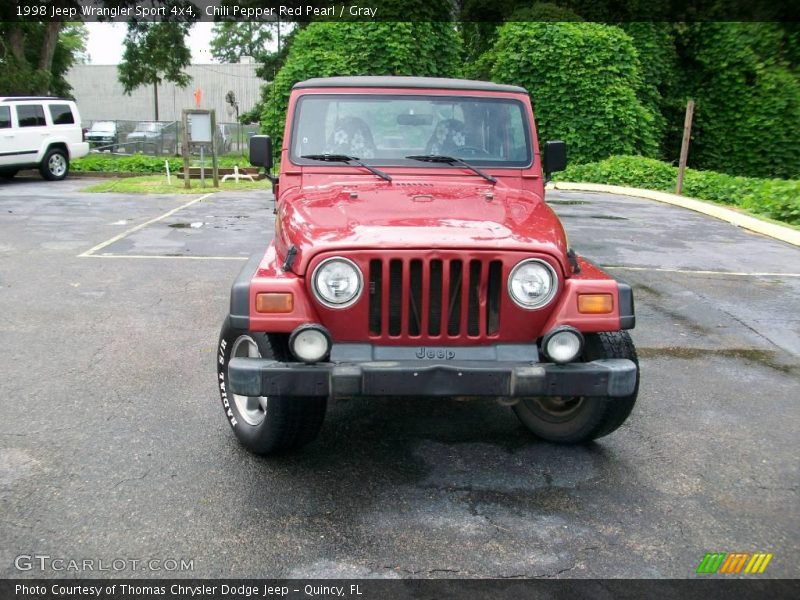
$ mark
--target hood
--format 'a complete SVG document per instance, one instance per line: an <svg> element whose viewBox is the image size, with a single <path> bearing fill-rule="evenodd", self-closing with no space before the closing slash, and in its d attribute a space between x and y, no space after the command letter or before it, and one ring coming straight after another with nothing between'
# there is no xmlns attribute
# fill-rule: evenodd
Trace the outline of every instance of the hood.
<svg viewBox="0 0 800 600"><path fill-rule="evenodd" d="M443 181L401 180L396 177L392 182L358 183L296 188L285 193L280 205L276 230L276 249L282 258L293 245L297 250L293 271L302 275L315 253L359 249L498 249L548 253L558 260L566 273L566 238L560 221L538 195L504 185L501 178L496 185L476 183L474 179Z"/></svg>

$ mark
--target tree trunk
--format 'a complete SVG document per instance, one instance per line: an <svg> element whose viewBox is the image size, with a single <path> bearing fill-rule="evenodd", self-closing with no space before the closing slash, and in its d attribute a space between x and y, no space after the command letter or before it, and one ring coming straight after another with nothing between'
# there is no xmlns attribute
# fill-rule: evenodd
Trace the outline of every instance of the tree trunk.
<svg viewBox="0 0 800 600"><path fill-rule="evenodd" d="M9 46L14 57L22 66L27 63L24 53L25 42L21 24L17 23L11 25L9 37Z"/></svg>
<svg viewBox="0 0 800 600"><path fill-rule="evenodd" d="M53 58L58 40L59 33L64 23L57 21L51 21L46 23L44 38L41 50L39 64L38 68L43 71L50 73L52 66Z"/></svg>

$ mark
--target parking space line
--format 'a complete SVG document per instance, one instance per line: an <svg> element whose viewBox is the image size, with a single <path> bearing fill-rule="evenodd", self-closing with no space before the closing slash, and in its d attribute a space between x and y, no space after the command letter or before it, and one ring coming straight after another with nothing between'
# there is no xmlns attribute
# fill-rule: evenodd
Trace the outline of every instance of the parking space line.
<svg viewBox="0 0 800 600"><path fill-rule="evenodd" d="M97 245L90 249L78 255L78 257L91 257L96 252L126 237L131 234L168 217L188 207L213 195L213 192L194 199L159 216L133 227L114 237Z"/></svg>
<svg viewBox="0 0 800 600"><path fill-rule="evenodd" d="M633 271L645 271L675 273L703 275L738 276L743 277L784 277L795 278L800 277L800 273L755 272L733 272L717 270L699 270L675 268L644 267L636 266L612 265L600 265L604 268Z"/></svg>
<svg viewBox="0 0 800 600"><path fill-rule="evenodd" d="M80 257L97 258L114 258L147 259L174 259L179 260L183 259L194 260L248 260L248 256L199 256L177 255L145 255L123 254L87 254Z"/></svg>

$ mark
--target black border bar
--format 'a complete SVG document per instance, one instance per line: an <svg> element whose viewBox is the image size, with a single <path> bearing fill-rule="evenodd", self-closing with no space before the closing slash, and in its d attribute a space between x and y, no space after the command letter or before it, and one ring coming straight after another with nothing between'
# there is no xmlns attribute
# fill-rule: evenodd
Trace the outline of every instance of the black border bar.
<svg viewBox="0 0 800 600"><path fill-rule="evenodd" d="M536 20L536 12L517 12L532 5L531 0L510 0L504 3L493 0L177 0L3 0L0 4L0 21L25 21L29 22L56 21L107 21L111 22L146 21L290 21L299 22L322 21L415 21L420 22L447 21L496 23L508 20ZM547 0L548 4L553 4L579 15L580 20L613 23L640 21L669 22L730 21L773 21L800 22L800 0L794 0L619 0Z"/></svg>

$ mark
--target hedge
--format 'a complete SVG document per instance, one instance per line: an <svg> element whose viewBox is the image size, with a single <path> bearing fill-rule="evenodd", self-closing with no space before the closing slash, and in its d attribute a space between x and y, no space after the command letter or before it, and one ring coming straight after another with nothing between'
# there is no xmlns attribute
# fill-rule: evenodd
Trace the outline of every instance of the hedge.
<svg viewBox="0 0 800 600"><path fill-rule="evenodd" d="M170 172L177 172L183 168L182 158L174 157L162 157L140 154L122 156L99 153L70 161L70 170L77 172L139 173L144 174L165 173L165 161L169 161ZM223 167L231 167L235 165L242 167L250 165L247 157L226 155L218 158L218 166ZM199 159L193 156L191 164L199 164ZM207 166L211 168L211 160L209 156L206 161Z"/></svg>
<svg viewBox="0 0 800 600"><path fill-rule="evenodd" d="M800 171L800 82L791 52L794 47L782 26L775 23L694 23L682 35L683 51L689 66L687 86L697 101L690 164L695 167L754 177L799 177Z"/></svg>
<svg viewBox="0 0 800 600"><path fill-rule="evenodd" d="M769 179L734 176L716 172L687 169L684 178L683 192L686 196L740 207L758 214L794 225L800 225L800 180ZM626 186L669 192L674 192L677 178L677 168L667 163L637 156L615 156L599 162L570 166L555 178L562 181L595 183Z"/></svg>
<svg viewBox="0 0 800 600"><path fill-rule="evenodd" d="M493 81L524 86L531 94L540 140L561 139L568 143L573 161L584 162L598 160L613 154L638 154L653 156L657 155L659 131L654 116L637 95L644 87L638 55L630 37L618 27L591 23L563 22L508 22L500 27L496 43L480 61L487 65Z"/></svg>

